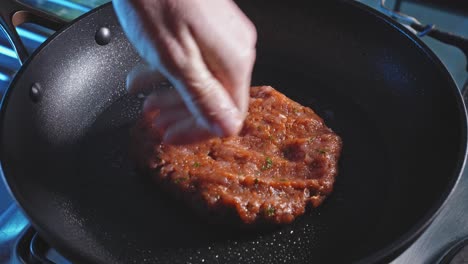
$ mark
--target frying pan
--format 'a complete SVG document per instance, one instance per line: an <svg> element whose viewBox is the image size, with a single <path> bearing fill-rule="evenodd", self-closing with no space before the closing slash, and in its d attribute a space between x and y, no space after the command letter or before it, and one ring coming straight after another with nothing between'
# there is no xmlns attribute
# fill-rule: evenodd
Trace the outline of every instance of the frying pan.
<svg viewBox="0 0 468 264"><path fill-rule="evenodd" d="M41 235L64 255L76 263L268 263L387 262L399 254L425 230L455 187L465 161L467 124L463 101L453 80L434 54L411 33L389 19L355 2L337 1L321 1L309 6L308 1L289 1L287 5L265 0L237 2L253 21L259 33L256 62L252 83L272 85L291 98L316 110L343 139L344 147L334 192L320 208L310 211L290 225L267 231L239 230L231 227L209 225L183 205L154 189L152 184L136 173L128 155L129 131L139 114L141 101L128 95L125 90L125 79L128 72L141 61L123 34L110 3L98 8L69 24L46 41L25 63L12 82L3 100L0 119L0 157L4 178L16 200ZM50 21L27 8L25 13L39 22ZM23 10L23 6L13 2L7 12ZM26 57L18 47L22 59Z"/></svg>

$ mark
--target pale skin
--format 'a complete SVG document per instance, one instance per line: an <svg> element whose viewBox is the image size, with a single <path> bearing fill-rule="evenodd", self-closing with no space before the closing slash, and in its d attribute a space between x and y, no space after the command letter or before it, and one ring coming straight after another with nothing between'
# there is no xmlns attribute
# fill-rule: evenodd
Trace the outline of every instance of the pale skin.
<svg viewBox="0 0 468 264"><path fill-rule="evenodd" d="M152 89L153 84L161 80L160 72L177 88L171 92L151 94L145 99L143 113L156 109L160 110L160 115L155 121L156 126L163 132L163 142L171 144L182 144L195 142L215 136L225 137L235 135L240 131L248 109L250 80L255 59L255 48L257 36L255 27L232 0L113 0L114 7L125 33L140 55L146 62L148 66L138 68L128 75L127 84L130 93L136 93Z"/></svg>

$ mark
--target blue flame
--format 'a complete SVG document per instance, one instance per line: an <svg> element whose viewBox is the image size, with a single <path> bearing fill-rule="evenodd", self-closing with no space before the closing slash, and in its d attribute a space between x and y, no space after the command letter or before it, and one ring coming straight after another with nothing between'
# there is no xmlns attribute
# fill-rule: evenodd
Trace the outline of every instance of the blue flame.
<svg viewBox="0 0 468 264"><path fill-rule="evenodd" d="M11 58L17 59L15 58L17 58L17 54L16 53L13 49L0 45L0 53Z"/></svg>
<svg viewBox="0 0 468 264"><path fill-rule="evenodd" d="M0 81L7 82L9 82L11 78L9 78L11 77L1 72L0 73Z"/></svg>
<svg viewBox="0 0 468 264"><path fill-rule="evenodd" d="M18 27L17 30L18 34L23 37L34 41L40 43L44 42L47 38L47 37L41 35L30 31L20 27Z"/></svg>
<svg viewBox="0 0 468 264"><path fill-rule="evenodd" d="M53 3L59 5L73 9L83 12L87 12L91 10L91 8L75 3L66 1L64 0L47 0L47 2Z"/></svg>
<svg viewBox="0 0 468 264"><path fill-rule="evenodd" d="M9 241L16 239L19 234L29 225L29 221L16 205L17 204L12 204L0 217L0 244L9 243Z"/></svg>

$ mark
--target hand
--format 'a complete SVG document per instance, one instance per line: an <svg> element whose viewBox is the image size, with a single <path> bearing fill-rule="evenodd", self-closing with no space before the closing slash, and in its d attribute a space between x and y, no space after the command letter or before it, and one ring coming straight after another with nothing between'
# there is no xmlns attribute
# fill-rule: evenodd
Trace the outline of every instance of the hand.
<svg viewBox="0 0 468 264"><path fill-rule="evenodd" d="M155 122L164 133L163 141L167 143L188 143L214 136L228 136L237 134L241 129L248 109L251 74L255 58L256 31L254 26L232 0L114 0L114 7L125 32L140 55L148 63L148 68L136 70L129 76L128 87L131 92L135 92L150 89L153 83L158 81L158 70L175 86L177 92L162 95L153 93L145 101L144 111L156 108L160 110L160 115Z"/></svg>

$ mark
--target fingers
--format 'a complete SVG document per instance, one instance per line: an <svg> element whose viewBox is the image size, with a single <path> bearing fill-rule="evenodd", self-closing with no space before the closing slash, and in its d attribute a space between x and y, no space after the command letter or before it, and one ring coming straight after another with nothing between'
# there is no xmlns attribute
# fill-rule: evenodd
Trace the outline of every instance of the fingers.
<svg viewBox="0 0 468 264"><path fill-rule="evenodd" d="M204 127L215 135L220 136L229 136L237 134L240 131L244 117L244 113L242 113L236 105L228 92L222 84L213 74L207 66L204 60L200 49L187 26L183 26L179 28L177 36L177 42L173 39L167 40L170 45L164 46L168 52L161 54L161 62L167 72L167 77L180 93L189 110L197 121L199 126Z"/></svg>
<svg viewBox="0 0 468 264"><path fill-rule="evenodd" d="M147 62L150 68L136 69L129 74L127 85L131 93L147 93L158 87L154 84L163 81L162 75L156 75L154 70L158 69L176 88L180 96L159 95L147 99L145 105L148 109L161 108L159 125L167 127L170 141L179 141L171 138L184 135L181 129L190 125L198 129L193 138L203 138L207 132L219 136L228 136L237 134L240 130L247 111L251 73L255 58L256 31L253 25L235 4L230 0L206 0L200 1L188 0L114 0L114 6L126 34L139 53Z"/></svg>
<svg viewBox="0 0 468 264"><path fill-rule="evenodd" d="M154 93L146 98L143 109L143 114L152 118L151 122L153 122L158 131L163 134L163 142L169 144L188 144L207 139L212 137L212 132L208 130L204 127L200 126L200 122L195 119L189 110L188 110L183 101L175 90L171 90L158 94ZM155 111L159 113L158 115L154 115Z"/></svg>
<svg viewBox="0 0 468 264"><path fill-rule="evenodd" d="M185 104L175 90L172 90L157 94L154 93L147 97L144 104L143 109L143 114L151 113L157 110L161 114L153 121L156 127L163 131L165 131L168 127L181 120L187 119L192 116L190 112L186 107Z"/></svg>
<svg viewBox="0 0 468 264"><path fill-rule="evenodd" d="M160 69L167 74L168 78L178 91L186 105L188 109L197 121L199 126L204 128L217 136L228 136L236 134L241 128L244 117L244 114L240 112L227 91L223 86L210 71L204 61L199 48L192 35L187 27L183 27L179 29L177 42L173 39L166 40L165 43L170 43L169 47L162 43L162 47L169 52L161 53L161 60L164 67ZM143 71L137 79L141 78L146 80L130 82L142 85L151 83L152 77Z"/></svg>
<svg viewBox="0 0 468 264"><path fill-rule="evenodd" d="M190 143L206 139L215 134L222 137L223 133L220 128L210 129L204 124L204 120L197 119L187 107L187 105L175 89L157 89L159 81L161 76L145 67L139 67L129 75L127 84L131 93L144 92L151 91L151 95L147 96L143 105L143 115L151 115L157 111L159 113L153 121L155 125L164 135L164 141L174 144ZM191 102L203 104L203 100L209 100L212 96L211 91L224 91L221 89L211 89L207 86L200 87L207 87L207 97L202 96L197 98L192 97ZM227 109L230 111L235 107L231 107Z"/></svg>
<svg viewBox="0 0 468 264"><path fill-rule="evenodd" d="M235 4L232 0L220 0L213 3L209 6L205 5L197 5L193 7L198 10L190 14L201 14L198 19L193 19L191 25L192 33L201 51L205 63L216 79L220 81L231 97L241 113L246 113L248 106L248 97L252 70L255 59L255 48L257 37L256 29L250 21ZM208 34L205 29L210 26L213 20L224 26L220 27L212 27Z"/></svg>
<svg viewBox="0 0 468 264"><path fill-rule="evenodd" d="M212 136L211 132L203 128L198 125L198 121L191 117L175 123L166 130L163 138L163 142L167 144L188 144L196 142L205 140L211 138Z"/></svg>
<svg viewBox="0 0 468 264"><path fill-rule="evenodd" d="M166 110L165 114L159 116L154 122L155 126L162 130L163 131L165 131L170 127L181 121L192 117L191 113L186 109L176 109L172 110ZM186 133L190 135L190 133L193 129L193 128L189 130Z"/></svg>
<svg viewBox="0 0 468 264"><path fill-rule="evenodd" d="M141 64L132 69L132 71L127 75L126 82L126 87L130 94L137 94L141 93L144 94L148 94L155 91L159 88L165 88L168 86L168 82L166 78L160 73L154 70L151 70L147 65Z"/></svg>

